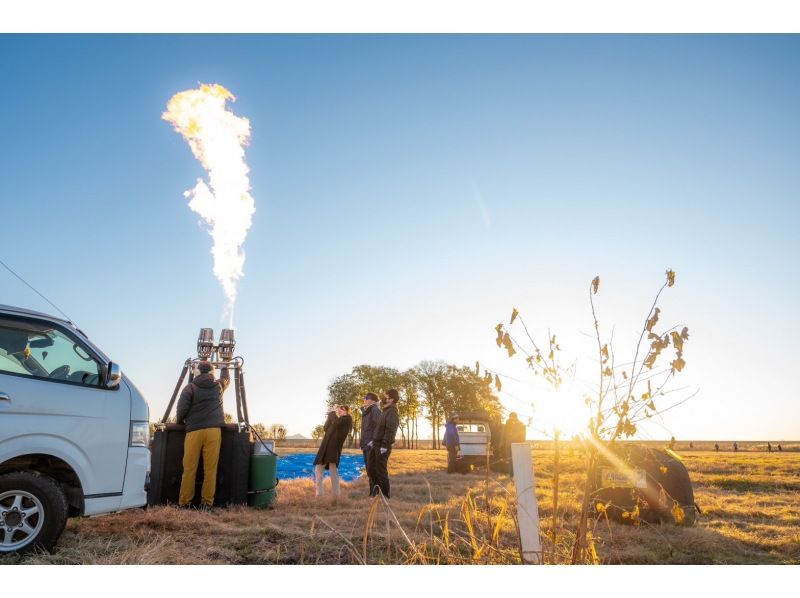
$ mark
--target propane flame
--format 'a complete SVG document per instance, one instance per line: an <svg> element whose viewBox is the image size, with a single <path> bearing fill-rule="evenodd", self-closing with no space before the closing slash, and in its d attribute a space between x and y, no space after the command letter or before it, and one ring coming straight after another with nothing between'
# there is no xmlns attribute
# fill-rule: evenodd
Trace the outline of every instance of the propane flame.
<svg viewBox="0 0 800 598"><path fill-rule="evenodd" d="M213 272L221 284L227 299L226 313L233 328L233 311L236 298L238 281L243 275L245 256L242 248L255 211L255 201L249 193L250 187L244 149L250 137L250 124L247 118L238 117L226 107L228 100L235 101L235 96L223 86L217 84L202 85L198 88L177 93L169 101L162 118L172 124L188 143L195 157L208 173L208 184L200 178L194 188L183 193L189 200L189 207L209 225L209 233L213 240L212 254L214 263Z"/></svg>

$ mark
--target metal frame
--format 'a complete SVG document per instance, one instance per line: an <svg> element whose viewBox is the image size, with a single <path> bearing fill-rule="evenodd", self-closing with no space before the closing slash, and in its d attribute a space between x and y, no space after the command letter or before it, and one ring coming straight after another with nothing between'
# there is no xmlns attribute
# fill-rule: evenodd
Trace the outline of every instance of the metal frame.
<svg viewBox="0 0 800 598"><path fill-rule="evenodd" d="M208 363L217 368L226 368L233 371L231 377L234 385L236 400L237 420L240 425L250 429L249 416L247 407L244 377L244 358L237 356L230 361L206 360L197 357L186 359L182 368L166 410L160 421L155 424L162 429L166 424L173 407L182 388L188 372L188 382L191 382L194 376L192 372L193 367L202 362Z"/></svg>

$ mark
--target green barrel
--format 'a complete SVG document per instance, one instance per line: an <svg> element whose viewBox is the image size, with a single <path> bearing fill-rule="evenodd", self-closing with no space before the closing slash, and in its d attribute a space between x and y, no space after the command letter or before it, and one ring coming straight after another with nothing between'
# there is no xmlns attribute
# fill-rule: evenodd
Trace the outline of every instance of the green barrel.
<svg viewBox="0 0 800 598"><path fill-rule="evenodd" d="M248 505L252 507L270 506L274 501L276 497L277 471L277 456L273 454L253 454L251 458L248 501Z"/></svg>

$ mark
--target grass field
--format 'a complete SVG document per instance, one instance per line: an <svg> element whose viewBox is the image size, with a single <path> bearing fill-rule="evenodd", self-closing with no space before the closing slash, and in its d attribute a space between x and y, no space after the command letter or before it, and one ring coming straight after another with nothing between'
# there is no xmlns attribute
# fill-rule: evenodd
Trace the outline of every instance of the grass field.
<svg viewBox="0 0 800 598"><path fill-rule="evenodd" d="M366 482L361 479L345 485L341 499L314 499L312 480L290 480L279 483L277 507L271 510L234 508L205 513L162 507L70 521L54 553L1 557L0 563L148 564L437 563L520 563L513 511L513 480L499 474L445 474L445 452L428 450L396 450L391 457L392 495L389 508L366 497ZM783 443L784 452L769 454L758 449L766 443L741 443L739 453L708 450L713 443L695 443L695 451L678 449L691 474L702 515L692 529L667 525L632 527L599 520L594 527L595 546L600 562L614 564L800 564L800 453L796 443ZM557 539L552 544L552 482L553 454L545 443L535 443L534 457L545 560L549 563L568 563L582 491L584 460L578 450L562 450Z"/></svg>

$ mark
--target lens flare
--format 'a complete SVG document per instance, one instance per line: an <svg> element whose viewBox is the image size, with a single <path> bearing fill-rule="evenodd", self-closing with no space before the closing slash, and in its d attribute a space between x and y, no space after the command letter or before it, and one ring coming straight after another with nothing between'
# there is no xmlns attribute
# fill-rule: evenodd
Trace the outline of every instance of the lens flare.
<svg viewBox="0 0 800 598"><path fill-rule="evenodd" d="M223 86L216 84L202 84L199 88L176 93L169 101L162 118L172 124L188 143L193 154L207 172L209 183L199 178L194 188L183 193L189 200L189 207L209 225L209 233L212 238L213 271L222 286L227 299L225 313L229 319L229 327L233 328L233 313L239 280L244 274L243 270L245 254L242 248L255 211L255 202L250 194L249 169L245 160L245 148L250 137L250 124L248 119L236 116L227 106L228 101L235 101L235 96Z"/></svg>

